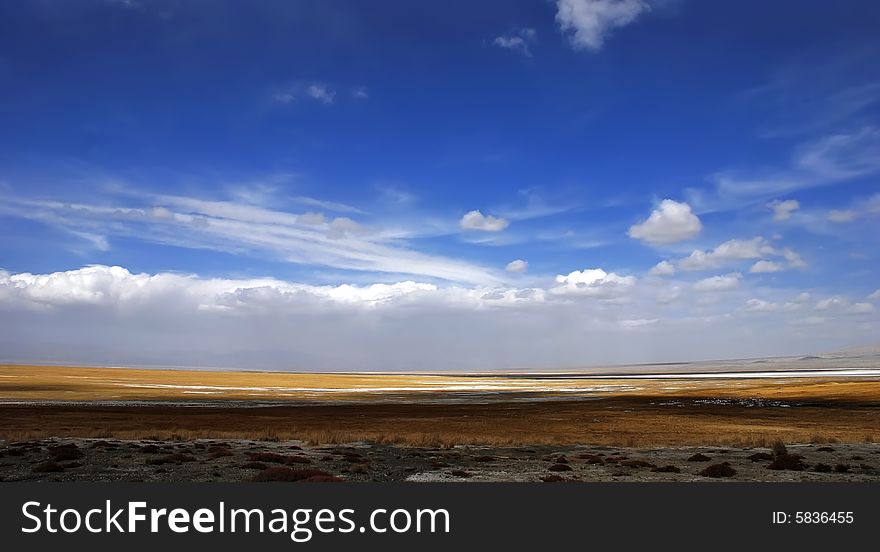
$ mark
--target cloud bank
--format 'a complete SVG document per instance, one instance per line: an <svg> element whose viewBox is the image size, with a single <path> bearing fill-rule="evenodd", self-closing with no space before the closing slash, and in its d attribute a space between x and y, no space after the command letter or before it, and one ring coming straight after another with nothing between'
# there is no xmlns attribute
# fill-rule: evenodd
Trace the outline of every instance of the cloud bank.
<svg viewBox="0 0 880 552"><path fill-rule="evenodd" d="M7 361L137 365L190 366L284 370L464 370L574 367L607 363L674 361L724 356L800 354L864 342L877 333L878 316L871 300L835 296L814 298L799 292L776 290L771 297L736 273L690 282L662 279L642 279L595 268L574 271L531 287L440 285L409 280L389 284L316 286L271 278L231 279L172 273L133 273L122 267L97 265L48 274L0 272L0 347ZM803 328L803 320L808 312L814 326Z"/></svg>

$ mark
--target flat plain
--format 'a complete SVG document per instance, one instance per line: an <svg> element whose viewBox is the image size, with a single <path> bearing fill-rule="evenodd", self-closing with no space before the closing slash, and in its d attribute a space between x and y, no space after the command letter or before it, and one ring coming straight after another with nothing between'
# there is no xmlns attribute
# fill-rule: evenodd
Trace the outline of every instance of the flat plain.
<svg viewBox="0 0 880 552"><path fill-rule="evenodd" d="M103 455L100 443L115 443L109 450L154 448L168 455L178 448L194 453L211 446L235 457L293 447L315 464L348 447L361 457L373 456L352 473L326 460L323 471L354 480L564 480L573 478L590 480L704 478L685 459L696 454L724 458L734 478L753 480L815 478L856 480L880 478L880 470L874 468L880 444L880 378L876 355L852 357L810 358L691 365L686 373L679 367L644 366L626 370L447 374L331 374L0 365L0 476L4 479L103 478L107 469L128 480L176 479L237 480L253 476L247 471L214 470L208 462L170 461L152 471L137 454L128 454L137 470L118 454ZM59 446L87 452L74 455L98 463L46 472L33 470L50 460ZM780 463L797 469L765 469L748 458L757 451L769 466L778 455L769 449L779 441L800 452L790 463L784 453ZM574 475L558 465L573 465L579 456L584 468ZM570 462L550 462L558 473L543 464L561 456ZM681 471L654 471L669 464Z"/></svg>

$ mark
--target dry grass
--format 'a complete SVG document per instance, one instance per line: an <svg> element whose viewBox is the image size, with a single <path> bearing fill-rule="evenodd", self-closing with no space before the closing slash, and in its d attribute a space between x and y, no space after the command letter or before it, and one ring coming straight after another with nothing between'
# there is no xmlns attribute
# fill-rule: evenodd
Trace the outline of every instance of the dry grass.
<svg viewBox="0 0 880 552"><path fill-rule="evenodd" d="M607 393L602 400L509 401L442 404L419 402L419 394L408 396L405 403L347 401L346 392L332 395L341 402L329 404L308 393L291 396L302 404L272 407L208 406L185 408L166 405L146 406L115 406L50 404L0 405L0 438L10 441L58 436L129 439L190 440L202 438L276 441L301 440L311 444L340 444L363 440L390 444L442 448L461 444L512 445L539 444L556 445L580 443L624 447L705 445L767 448L774 442L803 443L871 442L877 437L880 424L880 380L832 380L824 378L787 380L683 381L639 380L638 389ZM198 400L199 395L184 395L180 389L131 387L125 385L167 385L222 386L221 400L279 399L278 392L251 395L231 388L279 388L425 386L469 380L463 376L224 373L200 372L10 366L0 364L0 400L32 401L73 400ZM784 408L711 403L695 404L696 399L782 399L806 405ZM609 385L616 380L576 380L577 385ZM550 385L572 385L573 379L553 380ZM671 401L683 403L684 407L666 405ZM521 400L521 391L509 395Z"/></svg>

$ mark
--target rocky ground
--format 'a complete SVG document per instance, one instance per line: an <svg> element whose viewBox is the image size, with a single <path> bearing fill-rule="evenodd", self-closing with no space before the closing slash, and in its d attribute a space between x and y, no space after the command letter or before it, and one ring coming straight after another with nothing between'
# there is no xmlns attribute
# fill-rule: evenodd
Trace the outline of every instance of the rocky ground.
<svg viewBox="0 0 880 552"><path fill-rule="evenodd" d="M880 444L790 445L774 449L702 447L661 448L642 449L596 446L493 447L459 446L444 449L359 443L327 446L308 446L299 441L277 442L241 440L139 441L64 438L14 442L0 441L0 481L368 481L548 481L707 481L719 479L745 481L880 481Z"/></svg>

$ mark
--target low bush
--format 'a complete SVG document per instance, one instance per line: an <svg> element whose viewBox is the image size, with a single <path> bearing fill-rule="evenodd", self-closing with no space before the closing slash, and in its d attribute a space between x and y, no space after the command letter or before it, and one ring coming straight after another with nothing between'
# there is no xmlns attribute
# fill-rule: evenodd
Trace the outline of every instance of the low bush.
<svg viewBox="0 0 880 552"><path fill-rule="evenodd" d="M732 477L738 472L726 462L719 464L715 464L708 466L703 470L699 474L705 477L718 478Z"/></svg>

